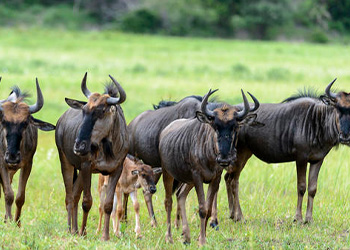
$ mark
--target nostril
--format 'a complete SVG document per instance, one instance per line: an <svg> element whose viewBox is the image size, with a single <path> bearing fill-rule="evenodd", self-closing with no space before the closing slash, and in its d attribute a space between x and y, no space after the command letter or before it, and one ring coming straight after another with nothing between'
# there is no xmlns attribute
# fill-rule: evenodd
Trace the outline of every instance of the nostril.
<svg viewBox="0 0 350 250"><path fill-rule="evenodd" d="M157 192L156 191L156 187L152 186L150 188L150 192L153 193Z"/></svg>
<svg viewBox="0 0 350 250"><path fill-rule="evenodd" d="M83 150L86 148L86 142L81 142L81 143L79 147L82 151Z"/></svg>

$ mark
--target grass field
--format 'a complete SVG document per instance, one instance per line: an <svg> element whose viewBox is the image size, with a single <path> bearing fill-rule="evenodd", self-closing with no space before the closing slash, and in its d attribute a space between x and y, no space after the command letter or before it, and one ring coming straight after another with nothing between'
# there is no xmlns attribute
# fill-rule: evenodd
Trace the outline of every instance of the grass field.
<svg viewBox="0 0 350 250"><path fill-rule="evenodd" d="M330 81L337 77L336 87L350 92L350 73L348 65L350 47L339 45L320 45L300 43L244 41L146 36L107 32L70 32L55 30L0 29L0 74L3 78L0 87L0 99L6 98L12 85L16 85L35 94L35 77L39 78L45 100L45 106L35 117L55 124L58 118L68 107L64 101L64 97L86 100L80 90L80 83L84 73L88 71L88 87L93 91L101 92L109 74L118 79L126 91L128 100L122 105L128 123L142 111L152 108L151 104L163 99L179 100L185 96L194 94L203 95L211 88L219 88L218 98L233 104L241 102L240 89L251 92L262 102L279 102L301 88L310 87L323 91ZM349 195L350 181L349 148L339 147L328 155L321 169L314 206L314 221L311 225L294 224L293 220L297 198L295 165L291 163L268 165L254 158L249 161L240 178L240 198L245 222L233 223L228 217L228 207L224 183L221 183L218 202L220 228L219 232L208 227L206 248L230 248L319 249L350 248L349 232L350 228L349 217L350 208ZM0 222L0 247L7 249L147 249L197 249L196 239L199 234L199 218L197 212L197 200L194 192L190 194L187 205L192 241L191 246L183 246L181 231L174 231L174 245L165 244L165 229L164 190L160 181L154 200L155 211L159 224L158 228L151 228L146 208L140 191L142 239L135 240L133 212L129 203L129 224L123 224L124 237L120 238L112 236L110 242L100 242L100 235L95 235L98 217L97 175L93 177L93 193L94 203L88 219L87 237L70 236L66 231L66 212L64 202L65 194L53 132L40 132L38 149L34 161L34 166L27 186L26 199L22 215L22 228ZM0 218L5 215L3 193L0 203ZM17 189L18 173L13 186ZM304 214L307 195L304 199Z"/></svg>

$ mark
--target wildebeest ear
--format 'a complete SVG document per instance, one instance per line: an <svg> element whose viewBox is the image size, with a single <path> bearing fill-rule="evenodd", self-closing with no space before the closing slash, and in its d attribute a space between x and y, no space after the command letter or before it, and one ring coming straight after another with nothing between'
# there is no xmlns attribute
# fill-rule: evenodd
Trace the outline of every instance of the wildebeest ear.
<svg viewBox="0 0 350 250"><path fill-rule="evenodd" d="M196 111L196 117L200 122L205 123L210 123L210 121L206 115L200 111Z"/></svg>
<svg viewBox="0 0 350 250"><path fill-rule="evenodd" d="M328 97L329 96L323 95L321 96L320 97L321 100L324 104L333 106L336 105L335 101Z"/></svg>
<svg viewBox="0 0 350 250"><path fill-rule="evenodd" d="M87 102L75 100L67 98L65 98L66 103L72 108L77 109L82 109L82 108Z"/></svg>
<svg viewBox="0 0 350 250"><path fill-rule="evenodd" d="M53 125L47 122L42 121L38 119L35 119L33 116L32 118L32 124L34 125L41 130L46 131L50 131L55 130L56 127Z"/></svg>
<svg viewBox="0 0 350 250"><path fill-rule="evenodd" d="M138 175L139 173L139 171L137 170L133 170L131 171L132 175Z"/></svg>
<svg viewBox="0 0 350 250"><path fill-rule="evenodd" d="M261 127L266 125L262 123L261 123L257 121L256 122L257 114L248 114L244 119L241 123L240 121L240 125L247 125L257 127Z"/></svg>
<svg viewBox="0 0 350 250"><path fill-rule="evenodd" d="M162 168L154 168L153 171L154 174L162 173Z"/></svg>

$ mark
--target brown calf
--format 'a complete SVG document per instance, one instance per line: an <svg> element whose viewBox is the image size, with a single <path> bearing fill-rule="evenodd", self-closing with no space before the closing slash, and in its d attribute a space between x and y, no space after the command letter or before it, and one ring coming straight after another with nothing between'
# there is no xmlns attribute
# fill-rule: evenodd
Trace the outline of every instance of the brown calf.
<svg viewBox="0 0 350 250"><path fill-rule="evenodd" d="M140 230L139 209L139 203L137 199L137 189L142 187L145 193L155 193L156 190L154 174L161 172L161 168L156 168L152 169L152 167L143 163L142 161L135 158L128 154L123 164L123 170L116 187L114 198L112 214L111 213L113 224L114 232L118 238L121 234L120 229L120 221L124 211L128 208L122 206L122 197L124 194L124 201L130 196L132 200L135 212L135 217L136 223L135 228L136 238L140 237L141 229ZM100 231L101 227L107 184L108 186L108 176L104 176L100 173L98 184L98 190L100 198L99 213L100 214L98 227L96 233Z"/></svg>

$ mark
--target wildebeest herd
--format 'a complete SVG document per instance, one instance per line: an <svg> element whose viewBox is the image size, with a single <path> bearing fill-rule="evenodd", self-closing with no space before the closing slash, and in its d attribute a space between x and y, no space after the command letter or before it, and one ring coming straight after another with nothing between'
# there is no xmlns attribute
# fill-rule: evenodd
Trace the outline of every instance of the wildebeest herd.
<svg viewBox="0 0 350 250"><path fill-rule="evenodd" d="M247 92L254 102L250 103L242 90L243 103L233 105L208 99L215 91L210 90L204 97L194 95L186 97L178 102L162 101L151 110L145 111L132 120L127 127L121 105L126 99L126 93L120 84L111 76L111 83L106 85L104 94L91 93L87 87L87 73L81 83L81 89L88 101L80 101L67 98L65 100L70 107L59 119L56 126L36 119L31 115L41 110L44 104L44 99L37 79L36 81L37 99L35 105L29 105L24 102L28 94L14 86L6 100L0 100L0 180L5 198L5 220L12 220L11 208L14 200L14 194L11 185L14 174L20 169L18 192L15 200L16 206L15 222L21 227L20 217L25 198L25 190L32 166L33 158L37 145L37 128L45 131L56 130L55 138L61 164L61 168L66 194L67 223L69 232L73 234L85 235L88 215L92 205L91 184L92 173L99 173L98 189L100 197L98 233L104 216L102 239L109 240L110 217L112 216L114 234L120 236L120 220L127 217L127 202L130 195L135 210L136 220L135 230L136 236L140 236L139 204L137 200L137 189L142 187L152 226L157 226L151 197L156 191L156 185L162 173L165 192L165 211L167 220L166 241L173 242L171 228L172 195L176 192L177 204L175 225L179 227L181 219L185 244L190 242L190 235L185 206L187 196L192 188L195 188L199 205L200 228L199 245L206 244L206 229L208 220L211 216L210 226L218 226L217 213L217 196L222 173L226 171L224 178L227 190L230 218L236 221L242 220L243 216L239 201L239 176L248 160L253 154L261 160L268 163L296 162L298 200L294 221L303 221L301 209L303 197L306 190L306 176L307 164L310 163L307 210L305 218L305 223L312 222L313 201L316 194L318 174L324 159L331 149L339 144L350 145L350 93L343 92L333 93L331 89L335 80L326 87L324 94L319 96L306 92L287 98L281 103L260 103L253 95ZM81 227L78 231L78 204L82 193L83 218ZM206 198L204 192L203 183L209 184Z"/></svg>

